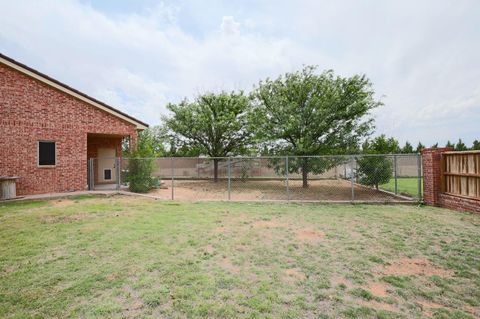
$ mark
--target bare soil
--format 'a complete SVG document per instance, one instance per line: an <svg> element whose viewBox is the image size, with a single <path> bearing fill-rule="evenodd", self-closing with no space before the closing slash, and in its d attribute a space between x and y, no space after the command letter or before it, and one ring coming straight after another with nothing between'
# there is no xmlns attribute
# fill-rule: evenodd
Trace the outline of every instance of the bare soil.
<svg viewBox="0 0 480 319"><path fill-rule="evenodd" d="M333 179L331 180L310 180L308 188L302 188L302 180L290 180L288 184L289 191L287 194L287 186L285 181L275 180L249 180L244 182L236 180L231 181L230 199L240 201L275 200L322 201L351 201L352 197L352 190L350 182L342 179ZM173 193L176 200L228 200L228 184L226 180L220 180L216 183L210 180L175 180ZM393 201L406 201L403 198L367 187L356 185L354 186L355 200L362 201L388 202ZM172 183L169 179L164 181L165 188L153 190L150 194L163 199L172 199Z"/></svg>
<svg viewBox="0 0 480 319"><path fill-rule="evenodd" d="M224 258L223 258L220 264L222 268L229 272L234 274L238 274L240 271L240 267L234 265L230 259L231 258L226 257Z"/></svg>
<svg viewBox="0 0 480 319"><path fill-rule="evenodd" d="M305 280L306 279L306 275L298 268L289 268L291 269L286 269L282 272L284 273L283 280L287 282L292 283L299 281Z"/></svg>
<svg viewBox="0 0 480 319"><path fill-rule="evenodd" d="M288 225L284 223L281 223L277 221L273 220L263 221L265 220L259 220L261 221L256 221L253 223L253 227L256 228L284 228L288 227Z"/></svg>
<svg viewBox="0 0 480 319"><path fill-rule="evenodd" d="M442 308L446 307L440 304L424 300L420 300L415 302L420 305L422 308L423 313L428 317L432 317L433 315L433 310Z"/></svg>
<svg viewBox="0 0 480 319"><path fill-rule="evenodd" d="M383 283L379 282L372 282L368 284L368 289L374 296L381 297L387 297L388 293L387 292L387 285Z"/></svg>
<svg viewBox="0 0 480 319"><path fill-rule="evenodd" d="M414 259L408 258L404 258L393 261L389 266L386 266L383 272L388 275L424 275L431 276L436 275L442 277L450 277L453 275L453 271L440 268L432 264L426 259L418 258Z"/></svg>
<svg viewBox="0 0 480 319"><path fill-rule="evenodd" d="M325 234L322 232L306 229L305 229L297 232L297 239L301 241L318 241L324 238Z"/></svg>
<svg viewBox="0 0 480 319"><path fill-rule="evenodd" d="M50 201L53 207L63 207L68 206L74 203L74 201L70 199L60 199L58 200L54 200Z"/></svg>

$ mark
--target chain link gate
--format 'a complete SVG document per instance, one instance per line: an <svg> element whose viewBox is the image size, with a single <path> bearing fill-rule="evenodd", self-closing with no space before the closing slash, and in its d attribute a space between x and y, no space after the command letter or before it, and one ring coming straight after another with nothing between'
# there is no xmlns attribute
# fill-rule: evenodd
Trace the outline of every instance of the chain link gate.
<svg viewBox="0 0 480 319"><path fill-rule="evenodd" d="M123 163L123 159L119 157L105 157L101 158L89 158L87 162L87 174L88 190L120 190L122 183L122 177L123 171L122 167Z"/></svg>

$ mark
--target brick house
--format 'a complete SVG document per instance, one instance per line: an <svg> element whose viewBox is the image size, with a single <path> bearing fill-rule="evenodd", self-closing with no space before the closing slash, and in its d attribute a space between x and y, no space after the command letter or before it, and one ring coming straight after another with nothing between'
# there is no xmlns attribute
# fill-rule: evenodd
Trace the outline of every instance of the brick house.
<svg viewBox="0 0 480 319"><path fill-rule="evenodd" d="M0 176L19 176L17 191L18 195L84 190L88 188L88 175L93 176L98 183L107 183L115 179L115 158L121 156L121 144L123 139L128 138L131 148L136 142L138 132L148 127L148 125L114 108L41 73L0 53ZM95 174L87 174L88 159L97 157L106 158L98 161Z"/></svg>

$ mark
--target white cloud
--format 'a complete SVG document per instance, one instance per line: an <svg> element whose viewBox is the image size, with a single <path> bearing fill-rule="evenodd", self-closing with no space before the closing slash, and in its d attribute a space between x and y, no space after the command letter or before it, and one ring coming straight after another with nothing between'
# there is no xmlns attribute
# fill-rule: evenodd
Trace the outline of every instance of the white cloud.
<svg viewBox="0 0 480 319"><path fill-rule="evenodd" d="M221 29L222 34L227 35L238 35L240 32L240 23L236 22L233 16L225 16L222 18Z"/></svg>
<svg viewBox="0 0 480 319"><path fill-rule="evenodd" d="M139 10L115 12L89 4L72 1L19 2L0 0L0 51L33 67L153 124L158 123L167 103L207 90L230 89L249 89L260 79L300 68L304 64L318 64L321 69L333 69L341 75L364 73L370 78L379 97L384 96L385 107L376 111L378 133L398 136L401 140L422 141L428 144L461 137L468 142L479 137L480 107L480 27L480 3L473 1L405 1L399 2L371 1L306 1L282 4L275 1L233 2L206 4L188 0L151 6L138 4Z"/></svg>

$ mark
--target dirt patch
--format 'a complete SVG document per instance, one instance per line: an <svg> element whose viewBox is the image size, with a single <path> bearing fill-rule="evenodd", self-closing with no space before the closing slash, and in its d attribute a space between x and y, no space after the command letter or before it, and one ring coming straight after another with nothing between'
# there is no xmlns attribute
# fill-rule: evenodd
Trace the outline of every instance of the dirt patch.
<svg viewBox="0 0 480 319"><path fill-rule="evenodd" d="M227 228L223 226L215 228L215 232L220 233L225 233L227 232Z"/></svg>
<svg viewBox="0 0 480 319"><path fill-rule="evenodd" d="M58 200L54 200L50 201L53 207L63 207L71 205L75 203L73 200L69 199L60 199Z"/></svg>
<svg viewBox="0 0 480 319"><path fill-rule="evenodd" d="M42 216L41 219L42 223L48 223L46 224L57 223L66 223L85 220L86 219L94 217L95 214L83 213L77 213L79 214L67 215L52 215Z"/></svg>
<svg viewBox="0 0 480 319"><path fill-rule="evenodd" d="M415 302L422 306L422 308L432 309L436 309L442 308L446 307L440 304L428 301L417 301Z"/></svg>
<svg viewBox="0 0 480 319"><path fill-rule="evenodd" d="M76 214L66 215L51 215L41 216L41 222L50 224L51 223L67 223L81 221L94 218L107 217L120 217L131 216L134 214L124 211L119 211L117 212L113 212L106 214L100 214L92 212L81 212Z"/></svg>
<svg viewBox="0 0 480 319"><path fill-rule="evenodd" d="M141 311L141 310L144 306L144 304L136 290L129 286L124 286L123 288L125 296L120 300L124 307L123 314L126 317L136 317Z"/></svg>
<svg viewBox="0 0 480 319"><path fill-rule="evenodd" d="M240 267L237 266L233 264L231 260L227 257L224 257L220 263L221 267L229 272L234 274L238 274L240 271Z"/></svg>
<svg viewBox="0 0 480 319"><path fill-rule="evenodd" d="M306 279L306 275L298 268L289 268L291 269L287 269L283 270L283 277L284 281L291 283L304 280Z"/></svg>
<svg viewBox="0 0 480 319"><path fill-rule="evenodd" d="M322 240L325 236L326 235L322 232L308 229L298 230L296 236L298 240L305 242L314 242Z"/></svg>
<svg viewBox="0 0 480 319"><path fill-rule="evenodd" d="M426 316L431 317L432 317L433 313L433 311L431 310L438 309L446 307L440 304L428 301L424 301L424 300L422 301L416 301L417 305L418 304L422 307L422 311L424 312Z"/></svg>
<svg viewBox="0 0 480 319"><path fill-rule="evenodd" d="M378 297L386 297L388 296L387 289L387 285L384 284L379 282L372 282L368 284L367 289L374 295Z"/></svg>
<svg viewBox="0 0 480 319"><path fill-rule="evenodd" d="M257 221L253 222L252 226L255 228L286 228L288 225L284 223L279 222L274 220L268 220L270 221L264 220L259 220L261 221Z"/></svg>
<svg viewBox="0 0 480 319"><path fill-rule="evenodd" d="M112 281L116 279L117 277L117 275L113 273L109 274L106 276L106 278L108 281Z"/></svg>
<svg viewBox="0 0 480 319"><path fill-rule="evenodd" d="M213 254L215 251L215 247L214 249L213 245L209 244L205 249L205 251L209 254Z"/></svg>
<svg viewBox="0 0 480 319"><path fill-rule="evenodd" d="M470 305L466 305L463 307L465 311L470 313L474 315L477 315L478 314L480 318L480 309L477 308Z"/></svg>
<svg viewBox="0 0 480 319"><path fill-rule="evenodd" d="M239 244L241 245L236 245L235 248L236 251L240 252L244 252L248 250L246 245L244 244Z"/></svg>
<svg viewBox="0 0 480 319"><path fill-rule="evenodd" d="M130 212L124 211L116 211L118 212L113 212L110 214L106 216L111 217L119 217L131 216L135 215ZM101 216L103 215L99 215L97 216Z"/></svg>
<svg viewBox="0 0 480 319"><path fill-rule="evenodd" d="M426 259L416 258L417 259L406 258L402 258L391 263L389 266L385 267L383 272L388 275L424 275L431 276L436 275L442 277L450 277L453 275L453 271L444 269L436 266L431 263Z"/></svg>
<svg viewBox="0 0 480 319"><path fill-rule="evenodd" d="M231 200L243 201L276 200L321 201L351 201L351 182L340 179L309 180L309 188L303 188L301 180L293 179L289 181L289 193L287 193L286 186L283 180L248 180L244 182L236 180L231 180L231 185L230 196ZM228 184L226 179L221 179L216 183L211 180L175 180L174 185L174 198L177 200L198 201L205 200L228 200ZM355 200L383 201L383 202L403 200L403 199L374 189L357 185L355 188ZM165 180L165 185L168 189L155 189L148 194L164 199L171 199L172 195L171 185L171 180Z"/></svg>

